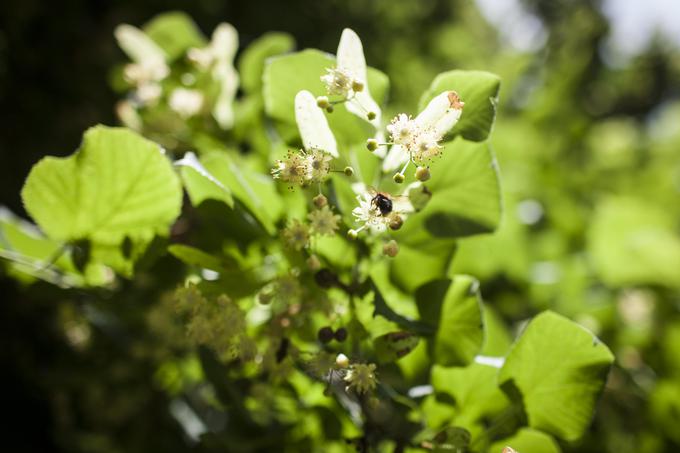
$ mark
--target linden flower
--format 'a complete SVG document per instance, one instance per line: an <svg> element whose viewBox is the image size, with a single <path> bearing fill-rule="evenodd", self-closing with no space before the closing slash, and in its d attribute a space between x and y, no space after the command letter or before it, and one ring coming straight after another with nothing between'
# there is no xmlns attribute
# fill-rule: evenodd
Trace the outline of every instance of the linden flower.
<svg viewBox="0 0 680 453"><path fill-rule="evenodd" d="M323 182L330 172L330 163L333 157L320 149L313 149L309 151L301 150L298 152L293 152L289 151L285 159L277 161L275 166L271 171L272 176L277 179L305 187L312 183Z"/></svg>
<svg viewBox="0 0 680 453"><path fill-rule="evenodd" d="M285 159L277 161L275 167L270 171L273 177L292 184L303 185L307 184L310 178L309 173L309 161L303 153L291 152L289 151Z"/></svg>
<svg viewBox="0 0 680 453"><path fill-rule="evenodd" d="M348 384L346 389L348 392L351 388L358 393L363 394L374 390L377 386L378 381L375 374L376 365L372 363L370 364L355 364L351 365L344 379Z"/></svg>
<svg viewBox="0 0 680 453"><path fill-rule="evenodd" d="M327 74L321 77L321 80L326 86L327 91L329 95L338 95L345 98L350 97L350 93L352 93L352 85L353 80L349 74L340 68L326 68Z"/></svg>
<svg viewBox="0 0 680 453"><path fill-rule="evenodd" d="M380 233L385 231L390 223L394 215L394 211L387 215L383 216L375 202L373 202L373 195L366 192L357 196L359 206L354 208L352 213L356 221L363 224L360 228L355 231L358 232L366 228L370 229L373 233Z"/></svg>
<svg viewBox="0 0 680 453"><path fill-rule="evenodd" d="M311 230L316 234L332 236L339 229L340 216L333 213L331 209L327 206L324 206L323 208L315 210L308 214L308 218L311 226Z"/></svg>
<svg viewBox="0 0 680 453"><path fill-rule="evenodd" d="M402 113L396 116L387 127L387 130L391 135L393 143L400 145L407 145L411 143L417 135L418 127L414 120L413 120L407 115Z"/></svg>
<svg viewBox="0 0 680 453"><path fill-rule="evenodd" d="M299 251L306 247L309 241L310 235L310 228L296 219L290 223L288 227L284 228L282 232L284 243L289 247Z"/></svg>
<svg viewBox="0 0 680 453"><path fill-rule="evenodd" d="M319 149L313 149L308 152L302 152L305 154L305 158L307 162L309 182L322 182L328 175L331 168L330 163L332 159L331 155Z"/></svg>
<svg viewBox="0 0 680 453"><path fill-rule="evenodd" d="M168 101L169 107L176 112L183 118L188 118L193 116L200 112L203 106L204 100L204 96L200 91L181 88L177 88L172 92Z"/></svg>
<svg viewBox="0 0 680 453"><path fill-rule="evenodd" d="M348 111L355 115L367 120L377 128L381 125L381 109L371 95L367 81L367 68L361 41L357 34L349 28L343 30L337 51L337 67L326 69L327 73L320 78L326 86L329 95L338 95L347 101L345 105Z"/></svg>
<svg viewBox="0 0 680 453"><path fill-rule="evenodd" d="M460 118L464 104L455 91L445 91L436 96L416 118L412 120L405 114L398 114L387 128L394 144L383 161L383 170L387 172L394 170L405 164L403 172L410 161L421 164L439 155L442 149L439 143L446 133L452 129Z"/></svg>

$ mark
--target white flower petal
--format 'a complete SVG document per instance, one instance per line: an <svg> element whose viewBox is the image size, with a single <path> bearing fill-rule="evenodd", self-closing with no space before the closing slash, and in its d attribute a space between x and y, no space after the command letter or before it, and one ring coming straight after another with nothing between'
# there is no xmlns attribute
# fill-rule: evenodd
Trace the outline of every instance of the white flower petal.
<svg viewBox="0 0 680 453"><path fill-rule="evenodd" d="M213 32L211 43L212 50L217 60L233 62L234 57L238 48L238 43L239 43L237 30L230 23L220 23Z"/></svg>
<svg viewBox="0 0 680 453"><path fill-rule="evenodd" d="M368 86L367 73L367 68L362 44L360 38L353 30L347 28L343 30L337 52L337 62L338 68L348 73L352 78L362 82L365 88L360 92L356 93L353 101L346 103L347 110L367 121L367 112L374 112L376 116L371 122L377 129L381 123L381 109L372 97Z"/></svg>
<svg viewBox="0 0 680 453"><path fill-rule="evenodd" d="M345 28L342 33L337 52L337 64L340 69L348 73L353 79L357 79L366 84L367 73L366 64L361 41L358 35L349 28Z"/></svg>
<svg viewBox="0 0 680 453"><path fill-rule="evenodd" d="M238 88L239 80L238 74L230 62L223 61L218 63L215 69L215 76L220 82L221 87L219 95L213 108L213 116L222 129L228 129L233 126L234 120L233 102Z"/></svg>
<svg viewBox="0 0 680 453"><path fill-rule="evenodd" d="M432 128L439 139L450 130L457 122L462 112L461 108L452 106L450 98L450 91L446 91L441 93L431 100L423 111L415 119L416 123L423 129Z"/></svg>
<svg viewBox="0 0 680 453"><path fill-rule="evenodd" d="M133 62L137 63L144 66L165 65L165 53L158 45L141 30L133 26L127 24L123 24L116 27L114 34L121 48Z"/></svg>
<svg viewBox="0 0 680 453"><path fill-rule="evenodd" d="M303 90L298 93L295 98L295 112L296 120L304 148L309 149L317 148L325 151L338 158L337 144L322 109L317 106L316 99L309 91Z"/></svg>
<svg viewBox="0 0 680 453"><path fill-rule="evenodd" d="M390 172L395 170L403 166L409 159L408 153L405 148L400 145L393 145L387 153L386 157L383 161L382 166L383 172Z"/></svg>

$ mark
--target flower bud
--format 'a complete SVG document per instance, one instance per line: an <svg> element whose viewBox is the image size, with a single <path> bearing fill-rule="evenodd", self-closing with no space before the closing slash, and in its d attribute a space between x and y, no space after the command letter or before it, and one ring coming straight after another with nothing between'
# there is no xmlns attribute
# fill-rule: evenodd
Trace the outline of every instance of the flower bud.
<svg viewBox="0 0 680 453"><path fill-rule="evenodd" d="M369 151L375 151L378 147L378 141L375 139L368 139L366 143L366 146Z"/></svg>
<svg viewBox="0 0 680 453"><path fill-rule="evenodd" d="M328 201L326 197L322 194L320 194L316 196L312 199L314 206L320 209L327 205Z"/></svg>
<svg viewBox="0 0 680 453"><path fill-rule="evenodd" d="M346 328L342 327L335 331L334 336L335 340L339 342L343 342L347 339L348 333Z"/></svg>
<svg viewBox="0 0 680 453"><path fill-rule="evenodd" d="M367 119L370 121L374 120L376 117L377 116L375 112L371 111L367 113Z"/></svg>
<svg viewBox="0 0 680 453"><path fill-rule="evenodd" d="M411 188L408 193L409 200L414 208L416 212L422 210L427 204L432 197L432 193L426 186L421 184L421 185Z"/></svg>
<svg viewBox="0 0 680 453"><path fill-rule="evenodd" d="M394 182L398 184L399 184L403 183L405 179L404 175L400 173L396 173L393 177Z"/></svg>
<svg viewBox="0 0 680 453"><path fill-rule="evenodd" d="M430 167L418 167L415 173L415 175L416 179L422 182L424 182L430 179L431 175L429 168Z"/></svg>
<svg viewBox="0 0 680 453"><path fill-rule="evenodd" d="M348 368L349 366L349 358L345 355L341 353L336 357L336 365L340 368Z"/></svg>
<svg viewBox="0 0 680 453"><path fill-rule="evenodd" d="M331 271L327 269L319 269L314 276L316 284L323 288L327 289L334 287L338 285L338 276Z"/></svg>
<svg viewBox="0 0 680 453"><path fill-rule="evenodd" d="M347 233L347 235L348 239L352 240L356 240L358 237L358 233L356 230L352 229L350 229Z"/></svg>
<svg viewBox="0 0 680 453"><path fill-rule="evenodd" d="M398 254L399 250L399 246L395 240L390 240L390 241L383 245L383 254L384 254L390 257L394 257Z"/></svg>
<svg viewBox="0 0 680 453"><path fill-rule="evenodd" d="M331 105L327 96L320 96L316 98L317 105L319 108L326 109Z"/></svg>
<svg viewBox="0 0 680 453"><path fill-rule="evenodd" d="M403 223L403 219L402 217L398 215L394 215L389 224L390 229L394 230L398 230L402 227Z"/></svg>
<svg viewBox="0 0 680 453"><path fill-rule="evenodd" d="M350 177L354 175L354 171L352 167L350 166L346 166L344 170L344 174L349 177Z"/></svg>
<svg viewBox="0 0 680 453"><path fill-rule="evenodd" d="M313 271L318 271L321 267L321 263L319 259L316 255L312 255L307 258L306 263L309 269Z"/></svg>
<svg viewBox="0 0 680 453"><path fill-rule="evenodd" d="M273 297L273 294L269 291L265 290L261 290L261 291L257 293L256 298L259 303L263 305L268 305L271 301Z"/></svg>
<svg viewBox="0 0 680 453"><path fill-rule="evenodd" d="M317 337L321 343L326 344L330 342L333 339L334 335L334 333L330 326L325 326L318 330Z"/></svg>
<svg viewBox="0 0 680 453"><path fill-rule="evenodd" d="M363 82L356 80L355 79L352 83L352 90L355 92L359 92L363 91L364 87L364 86Z"/></svg>

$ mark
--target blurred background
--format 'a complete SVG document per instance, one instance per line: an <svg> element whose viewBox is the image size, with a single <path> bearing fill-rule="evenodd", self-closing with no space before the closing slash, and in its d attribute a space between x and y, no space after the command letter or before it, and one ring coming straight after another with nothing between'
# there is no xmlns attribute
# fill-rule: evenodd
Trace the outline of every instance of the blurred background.
<svg viewBox="0 0 680 453"><path fill-rule="evenodd" d="M566 452L664 452L680 448L680 258L680 3L674 0L440 0L218 1L139 0L46 2L38 0L4 0L0 5L0 203L25 218L19 192L30 167L44 155L67 155L77 148L83 130L97 123L117 124L113 106L121 95L112 89L112 69L126 60L113 37L113 28L122 22L140 26L155 15L170 10L186 11L207 35L223 20L237 27L242 47L269 30L289 32L301 48L316 47L333 53L342 29L350 26L362 37L368 62L390 75L394 109L414 111L420 94L439 72L456 68L485 70L499 74L503 81L499 111L492 141L501 169L505 209L502 227L495 235L462 240L453 268L480 278L485 301L511 323L550 307L592 329L618 356L589 435L576 444L563 446ZM126 321L127 332L117 332L115 324L90 322L98 313L83 317L78 293L62 291L43 283L23 286L0 272L0 339L2 408L10 420L1 426L4 451L188 451L193 448L162 390L145 335L141 300L152 299L160 288L131 281L140 291L102 295L100 302Z"/></svg>

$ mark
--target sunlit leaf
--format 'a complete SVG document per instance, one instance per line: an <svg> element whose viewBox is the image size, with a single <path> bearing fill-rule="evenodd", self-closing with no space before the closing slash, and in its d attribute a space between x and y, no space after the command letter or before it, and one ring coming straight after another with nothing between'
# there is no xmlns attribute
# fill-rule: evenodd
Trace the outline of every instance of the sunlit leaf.
<svg viewBox="0 0 680 453"><path fill-rule="evenodd" d="M161 14L155 17L143 27L144 32L159 46L165 51L169 61L173 61L182 55L189 49L195 47L203 47L206 43L206 39L198 28L194 21L185 13L178 11L174 11Z"/></svg>
<svg viewBox="0 0 680 453"><path fill-rule="evenodd" d="M501 453L505 447L510 447L518 453L560 453L561 449L557 443L550 435L535 429L525 428L520 430L512 436L496 442L489 448L489 452Z"/></svg>
<svg viewBox="0 0 680 453"><path fill-rule="evenodd" d="M430 351L434 362L446 366L457 366L469 364L481 350L484 339L484 329L482 308L477 281L467 276L459 275L450 280L436 280L419 288L416 293L416 301L423 321L432 325L436 326L436 333L430 343Z"/></svg>
<svg viewBox="0 0 680 453"><path fill-rule="evenodd" d="M295 42L293 37L287 33L275 32L268 32L251 43L243 52L238 62L238 67L241 80L241 84L244 90L249 93L253 93L262 87L262 80L265 64L265 60L270 57L288 52L294 48Z"/></svg>
<svg viewBox="0 0 680 453"><path fill-rule="evenodd" d="M66 158L45 157L32 168L22 191L22 197L26 208L47 236L55 240L68 242L88 239L98 249L119 249L127 241L136 245L136 257L140 256L147 243L156 235L167 235L171 224L179 214L181 205L181 189L178 177L159 146L126 129L98 126L87 130L78 153ZM120 262L116 259L114 263L104 263L116 266ZM129 261L133 256L122 256Z"/></svg>
<svg viewBox="0 0 680 453"><path fill-rule="evenodd" d="M232 208L234 204L230 189L223 184L202 165L194 153L188 151L182 159L175 162L175 165L182 167L180 171L186 190L193 205L197 206L206 199L212 199L222 201Z"/></svg>
<svg viewBox="0 0 680 453"><path fill-rule="evenodd" d="M510 398L522 403L530 426L547 432L566 440L574 440L583 435L590 422L596 401L603 387L610 367L614 359L611 351L586 329L556 313L546 311L533 319L511 349L499 374L499 383Z"/></svg>
<svg viewBox="0 0 680 453"><path fill-rule="evenodd" d="M459 238L494 231L500 221L501 211L500 185L497 165L491 151L486 143L473 143L459 139L445 146L442 157L432 165L432 179L425 184L432 193L432 197L423 210L410 216L396 235L400 243L413 246L425 245L434 238Z"/></svg>

